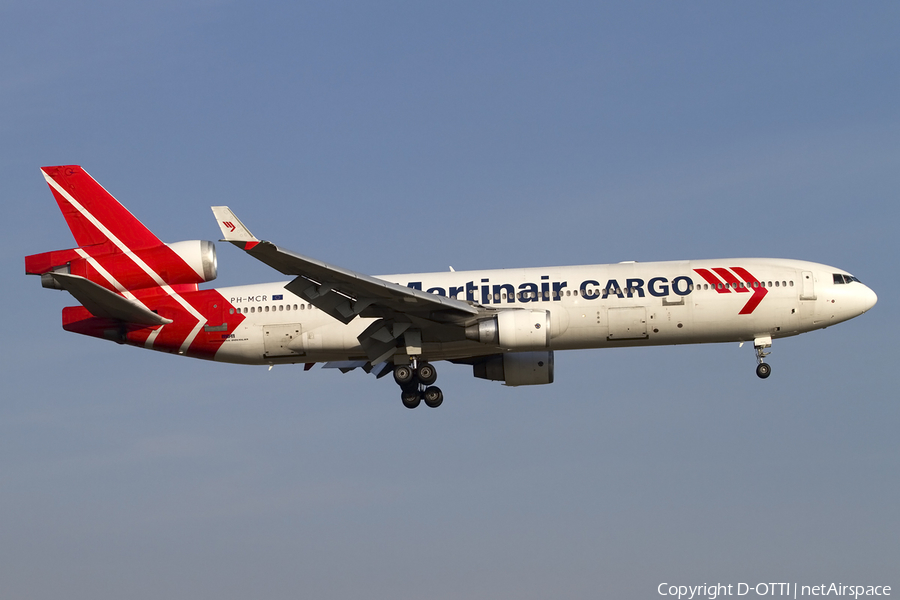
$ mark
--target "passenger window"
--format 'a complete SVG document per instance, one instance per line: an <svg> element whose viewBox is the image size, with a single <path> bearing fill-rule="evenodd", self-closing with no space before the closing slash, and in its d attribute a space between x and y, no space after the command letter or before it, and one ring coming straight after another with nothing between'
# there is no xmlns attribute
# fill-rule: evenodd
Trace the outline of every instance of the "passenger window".
<svg viewBox="0 0 900 600"><path fill-rule="evenodd" d="M229 314L234 314L234 308L230 308L229 310Z"/></svg>
<svg viewBox="0 0 900 600"><path fill-rule="evenodd" d="M255 313L255 307L251 307L251 313Z"/></svg>

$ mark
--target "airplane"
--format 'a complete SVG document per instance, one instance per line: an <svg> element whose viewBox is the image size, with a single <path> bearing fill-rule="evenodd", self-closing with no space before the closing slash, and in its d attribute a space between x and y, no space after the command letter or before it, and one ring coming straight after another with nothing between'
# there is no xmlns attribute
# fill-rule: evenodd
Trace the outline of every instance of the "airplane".
<svg viewBox="0 0 900 600"><path fill-rule="evenodd" d="M458 271L369 276L298 254L255 237L227 206L211 207L224 239L290 279L280 282L211 289L198 287L217 278L216 246L210 241L163 242L78 165L42 167L43 174L76 241L77 247L25 256L26 274L40 275L42 287L67 291L81 304L62 309L63 330L144 348L207 360L254 365L303 364L306 371L318 363L346 372L360 368L380 378L390 374L400 387L402 405L438 407L444 401L433 362L441 361L472 366L474 377L501 382L508 386L550 384L554 379L554 353L559 350L751 341L756 351L756 375L765 380L772 371L765 359L774 340L821 329L863 314L874 306L878 296L857 278L842 269L802 260L743 258Z"/></svg>

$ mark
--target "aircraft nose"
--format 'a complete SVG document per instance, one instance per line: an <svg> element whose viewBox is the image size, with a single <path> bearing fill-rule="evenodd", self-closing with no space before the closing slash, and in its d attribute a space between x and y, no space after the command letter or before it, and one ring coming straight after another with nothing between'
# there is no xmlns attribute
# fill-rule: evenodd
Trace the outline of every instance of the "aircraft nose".
<svg viewBox="0 0 900 600"><path fill-rule="evenodd" d="M874 291L867 286L863 285L862 290L859 294L862 306L862 312L865 312L872 308L877 302L877 296Z"/></svg>

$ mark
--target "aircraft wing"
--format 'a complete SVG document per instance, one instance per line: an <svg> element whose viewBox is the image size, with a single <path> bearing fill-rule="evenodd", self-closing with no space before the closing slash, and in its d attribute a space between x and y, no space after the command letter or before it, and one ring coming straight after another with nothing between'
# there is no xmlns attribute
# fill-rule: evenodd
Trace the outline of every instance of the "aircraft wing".
<svg viewBox="0 0 900 600"><path fill-rule="evenodd" d="M428 323L462 325L484 311L481 307L457 299L439 296L359 273L291 252L266 241L256 239L227 206L212 207L226 241L244 249L247 253L284 274L296 276L285 288L347 325L358 315L388 319L394 324L406 323L421 326Z"/></svg>

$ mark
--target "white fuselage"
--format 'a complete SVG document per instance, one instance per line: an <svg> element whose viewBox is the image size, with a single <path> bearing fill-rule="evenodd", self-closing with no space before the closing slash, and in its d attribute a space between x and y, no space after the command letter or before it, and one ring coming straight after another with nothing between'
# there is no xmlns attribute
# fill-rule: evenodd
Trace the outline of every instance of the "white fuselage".
<svg viewBox="0 0 900 600"><path fill-rule="evenodd" d="M860 315L873 306L877 298L868 287L846 276L843 270L811 262L780 259L724 259L448 272L381 276L380 279L498 309L526 309L550 311L549 350L743 341L785 337L829 326ZM366 356L357 338L374 319L359 317L345 325L284 289L287 281L217 289L231 307L246 317L216 352L215 360L251 364L268 364L366 360ZM421 357L434 361L498 354L511 349L471 340L432 342L423 342Z"/></svg>

